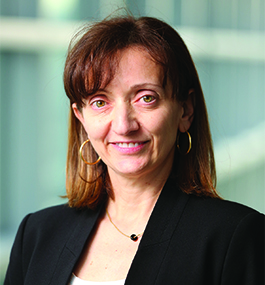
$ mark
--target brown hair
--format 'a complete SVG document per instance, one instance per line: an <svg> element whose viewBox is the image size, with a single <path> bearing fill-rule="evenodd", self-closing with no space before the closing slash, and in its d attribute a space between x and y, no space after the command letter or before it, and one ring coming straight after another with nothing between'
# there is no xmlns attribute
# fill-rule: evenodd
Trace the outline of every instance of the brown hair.
<svg viewBox="0 0 265 285"><path fill-rule="evenodd" d="M189 130L192 138L192 148L189 154L183 156L176 149L174 164L172 170L172 175L177 181L183 192L212 197L218 197L215 188L216 175L212 143L205 101L196 69L187 47L177 32L169 25L157 19L149 17L142 17L137 19L131 16L124 16L107 19L84 27L71 43L65 65L64 76L64 84L66 93L70 100L70 115L66 186L70 206L79 207L94 207L102 201L107 192L111 194L108 175L106 166L102 161L94 166L86 166L79 157L78 152L80 146L87 138L85 130L72 111L71 104L75 102L80 109L84 106L84 100L99 89L107 86L114 76L117 63L117 52L129 47L136 46L144 48L156 62L160 64L164 70L164 85L168 78L173 85L173 96L181 103L188 99L189 90L194 89L192 96L195 109L193 122ZM97 156L93 148L86 147L85 157L95 162Z"/></svg>

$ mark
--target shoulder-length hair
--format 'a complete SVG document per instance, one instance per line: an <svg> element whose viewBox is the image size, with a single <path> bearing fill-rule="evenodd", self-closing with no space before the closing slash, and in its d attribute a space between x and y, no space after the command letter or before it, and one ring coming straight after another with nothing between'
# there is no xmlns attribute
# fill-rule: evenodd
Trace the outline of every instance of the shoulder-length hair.
<svg viewBox="0 0 265 285"><path fill-rule="evenodd" d="M114 77L117 64L117 52L133 46L144 48L150 55L164 70L164 85L169 79L173 86L173 96L180 102L185 102L191 95L194 106L194 117L189 132L192 138L192 150L186 155L181 155L176 149L174 163L171 175L176 179L181 189L185 192L203 196L218 197L215 188L216 175L212 143L205 101L197 72L189 51L179 34L170 26L164 22L154 18L148 17L135 18L131 15L107 19L84 27L71 42L66 60L64 72L64 85L66 93L70 100L70 113L66 181L66 188L69 205L73 207L95 207L108 195L112 193L106 166L101 160L96 166L87 166L81 160L78 154L80 145L87 139L87 135L82 125L74 115L71 105L75 102L81 111L86 98L100 89L106 87ZM97 160L97 155L91 146L85 147L84 155L88 160L93 161ZM189 95L190 90L195 91Z"/></svg>

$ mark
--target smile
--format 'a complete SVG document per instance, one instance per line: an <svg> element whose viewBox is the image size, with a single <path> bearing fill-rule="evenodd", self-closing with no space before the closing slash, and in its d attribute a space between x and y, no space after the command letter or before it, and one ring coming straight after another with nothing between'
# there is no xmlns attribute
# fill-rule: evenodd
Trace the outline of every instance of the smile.
<svg viewBox="0 0 265 285"><path fill-rule="evenodd" d="M123 154L135 154L142 150L145 146L147 142L115 142L117 143L112 143L112 146L119 152Z"/></svg>
<svg viewBox="0 0 265 285"><path fill-rule="evenodd" d="M117 143L115 144L121 148L132 148L137 147L141 144L143 143L131 143L133 142L128 143L122 142L124 143Z"/></svg>

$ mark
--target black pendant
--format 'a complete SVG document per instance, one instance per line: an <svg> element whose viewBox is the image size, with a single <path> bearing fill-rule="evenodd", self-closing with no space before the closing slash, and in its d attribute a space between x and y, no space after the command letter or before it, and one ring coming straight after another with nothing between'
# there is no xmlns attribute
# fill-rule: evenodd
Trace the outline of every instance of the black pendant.
<svg viewBox="0 0 265 285"><path fill-rule="evenodd" d="M134 234L133 233L130 237L131 240L133 241L137 241L138 240L138 236Z"/></svg>

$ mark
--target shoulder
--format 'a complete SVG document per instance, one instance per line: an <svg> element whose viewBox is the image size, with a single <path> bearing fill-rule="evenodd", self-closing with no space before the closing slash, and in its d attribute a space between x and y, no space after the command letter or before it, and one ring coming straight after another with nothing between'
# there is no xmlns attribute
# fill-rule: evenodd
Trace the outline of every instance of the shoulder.
<svg viewBox="0 0 265 285"><path fill-rule="evenodd" d="M35 232L40 231L44 231L48 232L48 231L59 227L63 227L70 223L79 215L79 211L69 207L66 203L63 205L54 206L47 208L43 209L33 213L28 214L23 220L20 225L19 231L28 232L34 231Z"/></svg>
<svg viewBox="0 0 265 285"><path fill-rule="evenodd" d="M20 225L12 248L8 272L10 276L14 274L14 272L23 272L26 274L30 268L34 268L32 275L42 272L44 270L39 268L42 267L47 271L51 272L54 270L57 261L67 245L74 247L73 251L82 247L86 240L89 233L93 227L98 215L99 210L95 211L88 209L79 210L74 208L71 208L67 205L60 205L44 209L27 215L23 220ZM22 281L24 277L20 276L16 277ZM86 231L82 230L86 227Z"/></svg>
<svg viewBox="0 0 265 285"><path fill-rule="evenodd" d="M192 226L192 231L195 231L208 238L212 237L214 240L219 239L221 243L225 240L229 241L236 236L240 238L244 237L248 237L253 240L257 238L256 235L260 235L260 239L264 237L265 215L253 209L239 203L213 198L204 198L191 195L189 198L184 211L183 212L182 220L188 231L189 229L188 224ZM262 244L262 240L260 240L260 244Z"/></svg>
<svg viewBox="0 0 265 285"><path fill-rule="evenodd" d="M167 207L167 204L174 203L174 207L180 208L180 205L186 205L182 207L182 218L187 219L196 223L200 222L205 223L209 225L221 225L225 224L228 226L233 224L235 225L248 216L263 220L265 216L254 209L236 202L234 202L218 198L214 198L202 196L197 196L194 194L188 194L184 192L180 189L175 181L171 179L167 183L165 189L164 196L166 197L163 201L163 207Z"/></svg>
<svg viewBox="0 0 265 285"><path fill-rule="evenodd" d="M222 236L224 231L229 235L228 232L232 233L236 229L239 224L251 224L252 222L258 226L261 230L264 229L264 215L251 208L241 204L217 198L204 197L191 194L183 193L174 180L169 180L161 194L163 198L160 203L161 205L159 213L160 215L164 213L166 208L171 208L168 206L173 204L173 208L175 209L176 215L170 214L173 225L177 226L179 220L181 227L191 233L193 231L207 234L219 231Z"/></svg>
<svg viewBox="0 0 265 285"><path fill-rule="evenodd" d="M44 245L49 245L53 248L57 246L59 247L67 242L75 232L81 228L92 226L97 218L98 211L93 211L89 209L85 209L79 210L74 208L70 208L66 203L65 205L53 206L30 214L25 217L21 223L17 234L15 243L20 244L25 250L25 252L32 252L37 249L41 251Z"/></svg>
<svg viewBox="0 0 265 285"><path fill-rule="evenodd" d="M72 208L67 204L61 204L63 205L54 206L40 210L34 213L27 215L24 219L20 225L24 227L24 234L33 234L39 237L43 236L44 238L51 233L55 233L59 235L64 233L64 231L70 233L75 228L78 223L82 223L82 221L87 221L90 216L95 212L87 208L85 209L80 209Z"/></svg>
<svg viewBox="0 0 265 285"><path fill-rule="evenodd" d="M61 204L63 205L59 205L46 208L35 212L28 215L27 217L27 221L32 224L35 224L40 225L44 223L49 223L47 224L56 223L60 224L63 223L67 223L67 221L73 219L78 216L79 216L82 211L72 208L69 207L68 204Z"/></svg>
<svg viewBox="0 0 265 285"><path fill-rule="evenodd" d="M255 217L264 218L264 215L253 209L240 203L224 200L217 198L212 198L198 197L194 195L190 195L186 208L187 212L190 213L198 218L206 219L208 223L217 223L236 224L243 220L247 217Z"/></svg>
<svg viewBox="0 0 265 285"><path fill-rule="evenodd" d="M67 205L60 205L41 210L26 216L21 223L17 232L15 240L12 247L8 269L6 275L6 282L14 284L27 284L28 280L42 281L42 284L49 284L59 261L62 260L65 264L60 272L67 269L67 266L73 266L76 257L78 257L97 219L100 209L93 211L89 209L84 209L80 210L71 208Z"/></svg>
<svg viewBox="0 0 265 285"><path fill-rule="evenodd" d="M193 226L193 233L196 232L197 237L200 237L201 241L194 241L199 243L198 247L204 247L208 250L211 249L212 255L216 255L212 258L214 265L221 261L222 275L222 284L259 284L259 280L265 277L263 273L264 267L264 250L265 216L257 211L251 208L241 204L220 199L191 197L187 206L187 212L190 220L190 211L196 216ZM236 269L233 265L237 265Z"/></svg>
<svg viewBox="0 0 265 285"><path fill-rule="evenodd" d="M264 251L265 215L253 209L239 203L213 198L204 198L190 195L187 202L180 221L179 225L176 230L175 243L179 242L179 235L185 236L185 243L189 248L190 254L197 257L199 261L203 256L207 256L208 260L207 268L219 269L222 276L223 284L259 284L258 282L252 281L248 283L248 281L244 281L245 277L257 280L263 276L264 264ZM183 252L183 258L186 256L187 252ZM237 269L233 266L237 263ZM241 273L245 272L246 276Z"/></svg>
<svg viewBox="0 0 265 285"><path fill-rule="evenodd" d="M223 220L227 221L228 220L237 222L249 215L252 216L265 216L254 209L236 202L229 201L216 198L212 198L198 197L190 194L189 201L187 204L187 208L195 214L195 212L200 216L207 218L207 220L221 221Z"/></svg>

